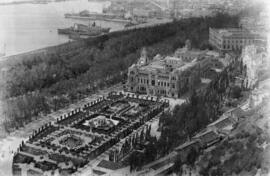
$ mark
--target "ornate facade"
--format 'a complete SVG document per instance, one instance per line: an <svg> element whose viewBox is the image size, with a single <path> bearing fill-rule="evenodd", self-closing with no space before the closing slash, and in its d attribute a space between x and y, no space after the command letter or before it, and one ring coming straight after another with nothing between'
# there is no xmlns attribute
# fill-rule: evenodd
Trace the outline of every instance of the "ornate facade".
<svg viewBox="0 0 270 176"><path fill-rule="evenodd" d="M205 74L201 72L200 66L205 67L205 64L211 67L215 67L216 64L206 55L207 51L192 50L191 46L188 40L185 47L180 49L176 50L174 56L169 56L163 57L159 55L155 56L151 61L148 57L145 49L143 50L140 58L137 63L131 66L128 71L128 76L127 87L128 91L133 92L151 95L170 97L178 98L183 93L189 89L196 83L200 83L200 76Z"/></svg>

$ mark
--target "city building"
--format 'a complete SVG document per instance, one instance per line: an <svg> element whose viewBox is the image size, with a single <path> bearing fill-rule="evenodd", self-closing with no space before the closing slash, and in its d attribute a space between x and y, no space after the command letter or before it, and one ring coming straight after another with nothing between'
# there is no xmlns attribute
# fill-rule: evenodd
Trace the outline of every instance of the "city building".
<svg viewBox="0 0 270 176"><path fill-rule="evenodd" d="M222 139L223 135L218 133L216 130L208 129L205 131L203 131L199 133L191 139L194 140L199 140L203 148L204 147L206 148L209 147L218 142Z"/></svg>
<svg viewBox="0 0 270 176"><path fill-rule="evenodd" d="M209 31L209 43L217 49L222 52L230 51L231 50L241 50L245 47L244 46L265 41L266 41L266 37L262 36L258 34L252 33L245 29L239 28L226 28L220 29L214 28L210 28Z"/></svg>
<svg viewBox="0 0 270 176"><path fill-rule="evenodd" d="M173 56L169 56L163 57L159 55L156 56L151 60L148 58L146 50L144 48L141 54L141 57L138 62L130 67L128 71L128 76L127 87L128 91L132 92L159 96L172 97L177 98L189 90L192 90L196 85L200 84L200 77L207 77L214 74L210 72L216 72L217 68L219 70L223 68L223 64L215 57L207 54L207 51L192 50L191 46L190 41L187 41L185 47L177 50Z"/></svg>
<svg viewBox="0 0 270 176"><path fill-rule="evenodd" d="M186 42L186 46L184 48L180 48L176 50L174 56L177 58L181 58L183 61L188 62L189 62L195 59L203 57L206 53L207 51L198 50L194 49L192 49L190 40L187 40Z"/></svg>
<svg viewBox="0 0 270 176"><path fill-rule="evenodd" d="M269 68L270 63L268 59L268 55L267 52L264 47L262 47L254 45L249 45L244 48L242 52L242 58L243 64L246 70L246 79L245 77L246 86L247 88L251 88L255 85L259 78L260 73L265 70L268 70Z"/></svg>

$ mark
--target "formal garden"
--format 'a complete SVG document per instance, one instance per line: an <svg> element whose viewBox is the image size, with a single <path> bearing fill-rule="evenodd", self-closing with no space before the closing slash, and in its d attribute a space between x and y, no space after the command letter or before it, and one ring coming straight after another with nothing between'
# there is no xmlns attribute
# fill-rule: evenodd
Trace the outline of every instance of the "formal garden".
<svg viewBox="0 0 270 176"><path fill-rule="evenodd" d="M76 109L66 114L62 115L53 123L44 124L41 128L35 130L26 142L22 142L14 156L13 165L13 175L22 175L22 171L27 164L27 173L39 175L45 172L55 173L56 171L61 175L67 175L75 172L80 168L84 167L89 162L97 157L104 152L112 147L141 126L146 122L163 112L164 108L168 106L168 102L162 101L148 97L141 97L136 95L113 92L106 97L102 97L92 102L85 104L82 108ZM114 153L120 158L124 158L133 149L126 144L120 154Z"/></svg>

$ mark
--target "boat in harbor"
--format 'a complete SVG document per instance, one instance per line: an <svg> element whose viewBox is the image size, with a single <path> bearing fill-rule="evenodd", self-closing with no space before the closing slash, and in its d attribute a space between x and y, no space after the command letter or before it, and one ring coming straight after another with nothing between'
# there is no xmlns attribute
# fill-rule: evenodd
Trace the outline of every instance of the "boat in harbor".
<svg viewBox="0 0 270 176"><path fill-rule="evenodd" d="M95 36L108 33L110 30L110 28L102 28L101 26L97 26L94 21L94 23L91 25L87 25L75 23L74 26L68 28L58 29L58 33L61 34L65 34L71 36L82 36L80 35L89 36Z"/></svg>
<svg viewBox="0 0 270 176"><path fill-rule="evenodd" d="M90 13L89 11L85 10L84 11L77 13L67 13L65 14L65 18L80 19L94 20L107 21L117 22L124 23L130 23L131 21L131 19L127 18L126 19L124 15L115 14L111 13Z"/></svg>

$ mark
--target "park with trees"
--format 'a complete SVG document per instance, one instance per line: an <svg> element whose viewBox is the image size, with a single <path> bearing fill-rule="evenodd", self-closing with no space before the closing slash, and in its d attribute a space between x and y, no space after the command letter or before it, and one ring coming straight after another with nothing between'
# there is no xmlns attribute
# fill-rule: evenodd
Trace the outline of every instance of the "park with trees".
<svg viewBox="0 0 270 176"><path fill-rule="evenodd" d="M176 48L181 47L186 39L190 39L196 48L205 48L204 44L208 42L208 27L233 27L237 26L239 20L238 16L231 16L227 14L218 14L213 17L204 17L184 19L170 23L142 29L135 29L130 31L116 32L92 39L87 39L72 47L68 46L61 46L61 49L53 49L53 52L47 52L47 54L33 55L27 56L5 67L7 71L1 75L0 84L2 88L0 93L3 106L2 114L4 120L2 124L5 130L9 132L16 128L21 127L33 120L39 117L41 113L46 114L50 112L64 107L71 103L77 101L94 93L98 90L125 80L128 67L136 61L143 46L147 47L150 56L154 56L157 54L165 55L173 53Z"/></svg>

